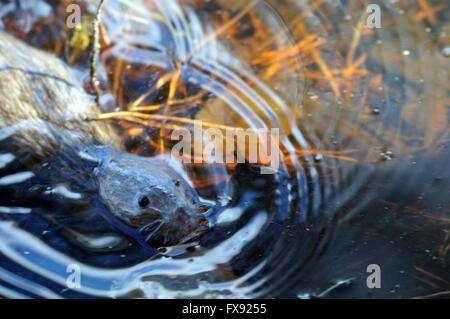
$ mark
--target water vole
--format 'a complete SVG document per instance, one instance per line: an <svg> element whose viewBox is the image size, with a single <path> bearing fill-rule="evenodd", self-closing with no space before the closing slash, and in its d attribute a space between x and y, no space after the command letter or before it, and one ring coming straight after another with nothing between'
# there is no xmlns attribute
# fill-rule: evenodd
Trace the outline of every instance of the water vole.
<svg viewBox="0 0 450 319"><path fill-rule="evenodd" d="M121 149L118 136L108 123L96 121L84 121L89 116L95 116L99 112L90 96L86 94L65 63L49 54L33 48L0 30L0 139L9 138L22 149L28 149L45 156L50 156L55 150L70 149L79 155L79 161L91 161L95 167L91 173L98 188L99 197L113 217L145 238L159 245L169 245L177 243L194 231L203 220L200 210L201 205L195 192L175 170L157 158L145 158L126 153Z"/></svg>

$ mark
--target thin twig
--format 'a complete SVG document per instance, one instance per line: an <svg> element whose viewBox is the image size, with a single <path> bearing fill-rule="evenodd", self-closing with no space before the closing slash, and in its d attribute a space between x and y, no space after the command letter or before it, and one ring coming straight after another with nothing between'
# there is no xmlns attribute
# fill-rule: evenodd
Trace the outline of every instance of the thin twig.
<svg viewBox="0 0 450 319"><path fill-rule="evenodd" d="M411 299L424 299L437 297L446 296L450 295L450 291L441 291L443 292L439 292L428 295L422 296L414 297Z"/></svg>
<svg viewBox="0 0 450 319"><path fill-rule="evenodd" d="M93 29L93 41L91 58L90 65L90 71L91 83L96 92L96 96L95 100L98 107L100 103L99 101L101 92L98 87L97 70L96 66L96 62L98 58L100 48L99 39L99 28L100 18L103 6L105 0L100 0L92 27Z"/></svg>

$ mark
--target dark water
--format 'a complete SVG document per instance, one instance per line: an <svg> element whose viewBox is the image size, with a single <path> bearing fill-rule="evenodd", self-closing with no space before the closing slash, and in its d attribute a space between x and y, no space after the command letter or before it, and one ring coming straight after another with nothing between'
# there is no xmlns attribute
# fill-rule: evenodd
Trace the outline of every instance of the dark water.
<svg viewBox="0 0 450 319"><path fill-rule="evenodd" d="M0 182L0 295L7 297L255 297L408 298L440 293L445 298L450 287L449 261L450 180L449 169L449 9L444 1L428 1L437 11L432 18L423 18L417 1L381 1L381 29L361 28L367 2L353 1L325 1L312 4L302 1L147 1L126 1L116 0L107 2L101 19L109 39L103 43L99 76L104 93L101 100L105 113L118 107L124 110L142 97L139 106L167 102L169 87L155 88L166 73L178 71L188 97L204 92L203 98L170 107L176 115L234 127L281 128L281 169L274 175L261 175L257 164L182 166L200 196L214 207L210 217L214 228L189 244L159 249L143 245L108 222L85 163L73 161L66 151L45 159L24 153L5 139L1 141ZM45 0L31 8L23 0L21 9L2 1L0 12L5 29L29 43L53 52L73 66L84 80L88 79L87 52L71 45L72 30L65 28L64 4ZM142 127L140 122L115 122L129 151L146 156L155 155L159 129L146 129L137 136L130 136L127 130ZM366 284L367 266L374 263L381 267L381 289L369 289ZM73 264L81 266L81 289L67 289L67 266ZM229 28L222 27L244 11L243 16ZM82 5L83 12L95 12L95 6ZM322 293L337 283L343 283L328 293ZM215 31L218 37L209 37Z"/></svg>

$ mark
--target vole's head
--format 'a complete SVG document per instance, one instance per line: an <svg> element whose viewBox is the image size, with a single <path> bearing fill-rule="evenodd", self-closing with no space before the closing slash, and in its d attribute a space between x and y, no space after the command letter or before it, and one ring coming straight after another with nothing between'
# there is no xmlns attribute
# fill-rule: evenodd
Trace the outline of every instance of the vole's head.
<svg viewBox="0 0 450 319"><path fill-rule="evenodd" d="M172 169L158 159L144 158L116 151L109 148L105 148L96 151L95 157L100 159L98 166L93 170L98 185L100 198L112 215L130 227L137 229L140 235L148 242L162 246L172 245L178 243L197 230L205 220L201 214L204 209L204 205L200 204L194 190L185 182L183 178Z"/></svg>

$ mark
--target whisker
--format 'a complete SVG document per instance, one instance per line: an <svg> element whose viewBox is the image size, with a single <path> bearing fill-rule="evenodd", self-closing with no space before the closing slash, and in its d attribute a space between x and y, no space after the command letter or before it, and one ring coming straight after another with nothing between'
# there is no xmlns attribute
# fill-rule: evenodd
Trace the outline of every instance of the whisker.
<svg viewBox="0 0 450 319"><path fill-rule="evenodd" d="M159 223L160 225L164 222L160 219L158 219L156 220L146 224L140 228L138 230L141 235L143 235L145 231L147 231L149 230L157 224Z"/></svg>
<svg viewBox="0 0 450 319"><path fill-rule="evenodd" d="M161 221L160 224L147 236L145 240L146 242L150 240L153 236L153 235L159 231L163 224Z"/></svg>

